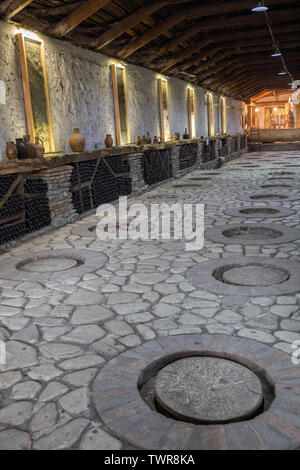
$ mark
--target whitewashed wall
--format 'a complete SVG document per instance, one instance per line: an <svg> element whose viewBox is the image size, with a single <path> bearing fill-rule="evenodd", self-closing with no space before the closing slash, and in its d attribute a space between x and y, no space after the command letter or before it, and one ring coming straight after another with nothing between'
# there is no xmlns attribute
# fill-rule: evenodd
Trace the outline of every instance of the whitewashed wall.
<svg viewBox="0 0 300 470"><path fill-rule="evenodd" d="M103 142L106 134L111 133L115 141L115 133L113 95L110 67L112 60L104 55L83 49L62 41L39 35L44 39L52 116L56 151L70 151L68 141L74 127L79 127L81 132L86 138L86 146L90 149L104 146ZM5 143L27 133L21 75L18 52L15 35L23 29L0 21L0 80L4 81L6 88L6 104L0 104L0 158L5 159ZM157 74L150 70L137 66L128 64L126 68L128 95L128 108L131 142L134 142L136 135L143 136L148 130L151 136L160 134ZM187 82L173 78L168 78L169 94L169 107L171 135L177 131L182 135L188 125L187 102ZM207 90L196 86L196 105L197 137L207 136L207 111L205 102ZM227 97L227 133L240 132L240 110L244 108L244 103ZM215 130L219 133L219 107L215 107ZM214 93L214 103L219 103L219 96Z"/></svg>

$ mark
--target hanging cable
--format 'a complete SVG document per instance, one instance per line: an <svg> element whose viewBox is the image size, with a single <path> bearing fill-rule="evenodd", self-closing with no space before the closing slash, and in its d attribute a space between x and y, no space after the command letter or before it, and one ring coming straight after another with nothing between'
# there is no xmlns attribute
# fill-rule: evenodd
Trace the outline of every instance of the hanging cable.
<svg viewBox="0 0 300 470"><path fill-rule="evenodd" d="M285 63L284 58L282 54L279 49L273 33L269 19L267 12L268 11L264 11L265 17L266 17L267 25L271 35L273 43L276 48L280 53L281 54L280 57L285 71L290 77L292 82L294 82L294 79L292 75L287 68L286 64Z"/></svg>

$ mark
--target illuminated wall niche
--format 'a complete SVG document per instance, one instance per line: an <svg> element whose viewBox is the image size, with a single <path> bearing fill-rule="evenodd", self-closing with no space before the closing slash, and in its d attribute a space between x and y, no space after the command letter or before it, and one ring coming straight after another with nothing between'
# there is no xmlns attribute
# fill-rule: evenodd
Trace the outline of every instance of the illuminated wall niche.
<svg viewBox="0 0 300 470"><path fill-rule="evenodd" d="M114 103L115 115L116 135L117 145L119 146L127 144L130 142L130 138L128 118L127 99L127 92L126 81L125 66L112 64L111 66L112 74L113 87Z"/></svg>
<svg viewBox="0 0 300 470"><path fill-rule="evenodd" d="M168 100L168 87L167 80L162 78L158 79L159 100L160 112L161 130L161 134L162 140L166 142L170 140L170 125L169 121Z"/></svg>
<svg viewBox="0 0 300 470"><path fill-rule="evenodd" d="M214 136L215 133L214 128L214 114L213 97L212 93L208 92L207 95L207 105L208 125L208 136Z"/></svg>
<svg viewBox="0 0 300 470"><path fill-rule="evenodd" d="M221 131L222 135L226 134L227 132L227 121L226 104L226 99L223 97L222 96L220 101L221 107Z"/></svg>
<svg viewBox="0 0 300 470"><path fill-rule="evenodd" d="M32 142L34 142L35 137L39 137L43 142L46 153L54 152L54 143L52 122L45 59L44 41L34 38L21 33L16 34L18 42L20 62L22 77L28 133Z"/></svg>
<svg viewBox="0 0 300 470"><path fill-rule="evenodd" d="M188 107L188 114L189 130L189 134L191 138L196 138L196 127L195 106L195 91L192 87L188 87L187 91Z"/></svg>

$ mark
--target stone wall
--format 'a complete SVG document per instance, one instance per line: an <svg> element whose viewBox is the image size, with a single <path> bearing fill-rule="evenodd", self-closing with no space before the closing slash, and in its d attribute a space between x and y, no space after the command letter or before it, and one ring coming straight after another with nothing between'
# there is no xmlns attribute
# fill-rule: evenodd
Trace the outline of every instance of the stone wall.
<svg viewBox="0 0 300 470"><path fill-rule="evenodd" d="M105 135L110 132L115 140L115 131L112 80L109 65L114 61L106 56L70 44L66 42L39 35L45 42L45 49L49 88L56 151L64 153L70 151L68 141L74 127L79 127L86 140L86 148L91 149L102 147ZM4 159L5 142L27 134L21 74L15 34L23 30L16 25L0 22L0 80L4 81L6 88L6 104L0 104L0 158ZM128 95L128 111L131 142L134 142L136 135L145 135L148 130L151 136L160 134L157 74L150 70L129 64L126 67ZM174 78L168 78L169 106L171 136L176 130L182 135L188 125L187 102L187 82ZM197 137L207 137L207 123L206 90L200 87L195 87ZM245 107L244 103L227 97L227 133L240 133L240 110ZM220 108L215 106L215 123L216 133L219 129L219 118ZM219 104L219 95L214 93L214 103Z"/></svg>

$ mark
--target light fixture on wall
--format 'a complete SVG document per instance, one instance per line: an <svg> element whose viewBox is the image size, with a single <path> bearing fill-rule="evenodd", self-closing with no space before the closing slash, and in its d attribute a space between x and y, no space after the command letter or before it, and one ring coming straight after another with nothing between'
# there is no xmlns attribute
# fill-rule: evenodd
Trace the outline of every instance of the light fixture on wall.
<svg viewBox="0 0 300 470"><path fill-rule="evenodd" d="M264 1L260 1L258 5L259 6L253 7L251 11L256 12L263 12L268 10L268 7L264 5Z"/></svg>
<svg viewBox="0 0 300 470"><path fill-rule="evenodd" d="M286 71L282 71L277 74L279 75L285 75L288 73Z"/></svg>

